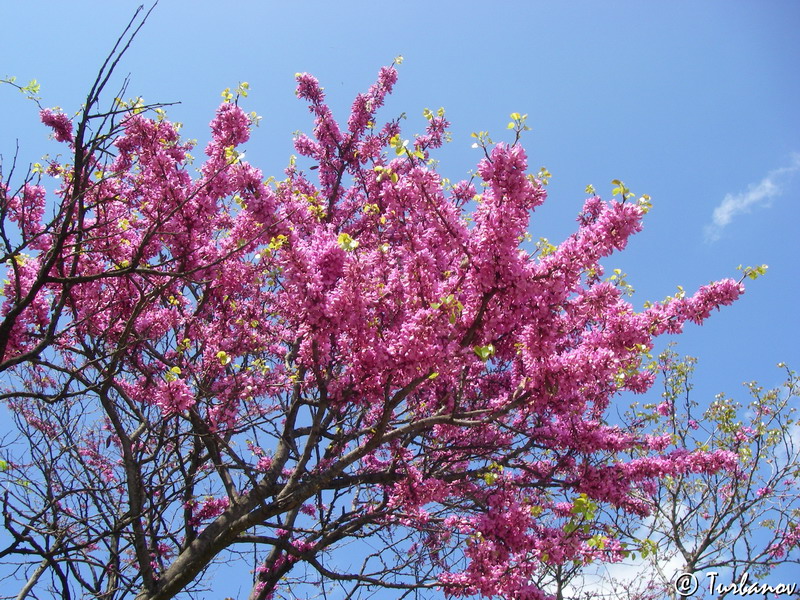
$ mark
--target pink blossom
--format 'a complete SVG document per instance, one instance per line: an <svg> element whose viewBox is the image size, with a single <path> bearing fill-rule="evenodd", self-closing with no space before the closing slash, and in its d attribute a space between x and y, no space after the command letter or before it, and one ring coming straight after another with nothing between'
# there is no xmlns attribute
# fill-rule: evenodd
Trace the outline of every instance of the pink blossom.
<svg viewBox="0 0 800 600"><path fill-rule="evenodd" d="M203 502L189 507L193 509L191 521L192 525L197 525L204 521L211 519L220 515L228 508L230 504L227 497L216 498L212 497L208 497Z"/></svg>
<svg viewBox="0 0 800 600"><path fill-rule="evenodd" d="M62 112L57 112L50 109L41 109L40 114L41 122L52 128L54 132L55 139L60 142L71 142L73 134L73 127L71 122L67 115Z"/></svg>
<svg viewBox="0 0 800 600"><path fill-rule="evenodd" d="M194 406L195 402L194 394L183 379L176 379L171 381L166 382L157 389L152 391L152 402L160 406L163 412L168 415L182 412Z"/></svg>
<svg viewBox="0 0 800 600"><path fill-rule="evenodd" d="M231 103L222 103L218 109L215 117L210 123L214 142L221 147L237 146L248 141L250 135L249 124L249 118L246 114L238 105Z"/></svg>

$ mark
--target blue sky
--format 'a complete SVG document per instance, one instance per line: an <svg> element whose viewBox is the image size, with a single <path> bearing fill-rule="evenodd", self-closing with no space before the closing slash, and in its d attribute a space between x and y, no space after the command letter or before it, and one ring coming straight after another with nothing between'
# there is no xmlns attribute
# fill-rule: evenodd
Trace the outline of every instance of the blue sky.
<svg viewBox="0 0 800 600"><path fill-rule="evenodd" d="M654 204L643 232L634 238L626 251L606 261L607 268L622 268L637 291L633 303L662 299L680 285L691 291L715 278L738 276L737 265L769 264L769 275L749 284L747 293L737 304L718 313L703 327L689 326L677 349L700 357L696 392L708 398L722 390L746 399L741 381L756 379L769 386L780 382L779 360L799 370L800 282L798 221L800 217L800 80L796 64L800 63L800 3L791 1L541 2L287 2L162 0L116 73L130 76L128 95L161 102L181 101L168 114L185 125L184 134L203 143L222 89L248 80L252 91L244 106L263 115L262 125L246 148L248 159L269 175L280 173L292 151L291 132L312 128L305 106L294 97L294 72L309 71L321 79L336 114L344 120L353 95L369 87L380 66L403 54L396 94L378 116L388 119L407 112L406 134L423 129L422 108L446 107L454 140L439 153L442 173L452 179L464 178L481 157L471 146L470 132L488 129L496 142L504 139L509 112L527 113L532 130L524 139L533 172L544 164L551 172L550 199L533 217L531 234L561 242L573 229L587 183L609 197L613 178L623 179L636 194L650 193ZM39 80L44 104L76 112L103 59L139 2L62 2L0 3L0 74ZM36 108L10 87L0 87L0 151L9 162L18 139L21 160L31 162L46 152L58 152L37 120Z"/></svg>

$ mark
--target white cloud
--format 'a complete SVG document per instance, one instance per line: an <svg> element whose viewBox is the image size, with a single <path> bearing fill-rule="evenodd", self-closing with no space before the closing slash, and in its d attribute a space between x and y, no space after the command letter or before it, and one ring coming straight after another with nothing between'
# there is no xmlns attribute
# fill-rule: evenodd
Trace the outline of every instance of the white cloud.
<svg viewBox="0 0 800 600"><path fill-rule="evenodd" d="M721 236L723 229L738 215L749 212L752 208L769 206L772 199L780 195L783 191L783 187L789 177L800 169L800 153L792 156L792 162L789 166L771 171L759 183L750 185L747 191L736 194L727 194L722 201L714 210L712 216L712 223L705 227L706 241L711 242L718 240Z"/></svg>
<svg viewBox="0 0 800 600"><path fill-rule="evenodd" d="M657 585L669 584L676 575L682 572L684 562L677 548L666 538L656 532L669 526L654 515L645 519L635 533L635 537L642 539L648 538L654 541L658 548L657 565L652 554L646 559L641 556L641 552L636 552L636 558L629 557L620 563L598 563L585 569L582 574L570 583L567 589L568 597L577 598L583 597L586 590L591 590L597 597L612 600L619 600L637 595L645 590L651 582ZM681 504L676 507L677 514L681 515L687 513L687 507Z"/></svg>
<svg viewBox="0 0 800 600"><path fill-rule="evenodd" d="M661 558L657 567L650 558L645 559L638 555L635 560L629 559L619 563L599 563L588 567L565 587L565 596L569 598L580 598L586 596L586 590L593 592L591 597L617 600L638 595L646 590L651 583L659 586L667 584L682 570L683 562L677 553L673 553L669 556Z"/></svg>

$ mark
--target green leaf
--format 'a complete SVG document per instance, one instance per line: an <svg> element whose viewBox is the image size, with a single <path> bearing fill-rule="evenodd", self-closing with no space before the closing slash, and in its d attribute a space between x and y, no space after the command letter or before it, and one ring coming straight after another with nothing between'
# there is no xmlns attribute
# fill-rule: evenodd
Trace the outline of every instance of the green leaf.
<svg viewBox="0 0 800 600"><path fill-rule="evenodd" d="M629 195L630 191L623 182L617 179L615 179L610 182L615 186L612 190L612 196L621 195L624 197Z"/></svg>
<svg viewBox="0 0 800 600"><path fill-rule="evenodd" d="M484 362L485 362L495 354L495 349L492 343L484 346L475 346L473 349L474 353Z"/></svg>
<svg viewBox="0 0 800 600"><path fill-rule="evenodd" d="M554 253L557 249L556 245L551 244L547 238L541 237L536 245L541 257L545 257L549 255Z"/></svg>
<svg viewBox="0 0 800 600"><path fill-rule="evenodd" d="M756 280L761 276L765 275L768 269L768 265L764 264L753 267L750 266L743 268L741 264L737 269L743 271L744 276L745 276L752 280Z"/></svg>
<svg viewBox="0 0 800 600"><path fill-rule="evenodd" d="M339 234L337 241L340 247L344 250L348 252L355 250L358 246L359 242L351 237L349 234L343 232Z"/></svg>
<svg viewBox="0 0 800 600"><path fill-rule="evenodd" d="M225 148L225 157L228 164L236 164L240 162L244 158L245 154L237 151L235 147L232 145Z"/></svg>
<svg viewBox="0 0 800 600"><path fill-rule="evenodd" d="M552 175L546 167L542 166L536 176L536 179L540 180L543 185L547 185Z"/></svg>

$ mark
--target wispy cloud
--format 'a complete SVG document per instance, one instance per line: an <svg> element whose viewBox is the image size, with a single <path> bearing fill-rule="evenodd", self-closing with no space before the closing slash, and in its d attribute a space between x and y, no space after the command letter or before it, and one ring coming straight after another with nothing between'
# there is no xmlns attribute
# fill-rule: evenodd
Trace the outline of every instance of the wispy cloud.
<svg viewBox="0 0 800 600"><path fill-rule="evenodd" d="M794 154L790 165L769 172L759 183L750 185L747 191L736 194L727 194L722 201L713 211L711 224L707 225L705 229L706 241L711 242L718 240L726 226L738 215L750 212L753 208L769 206L772 199L780 195L789 177L800 170L800 154Z"/></svg>

